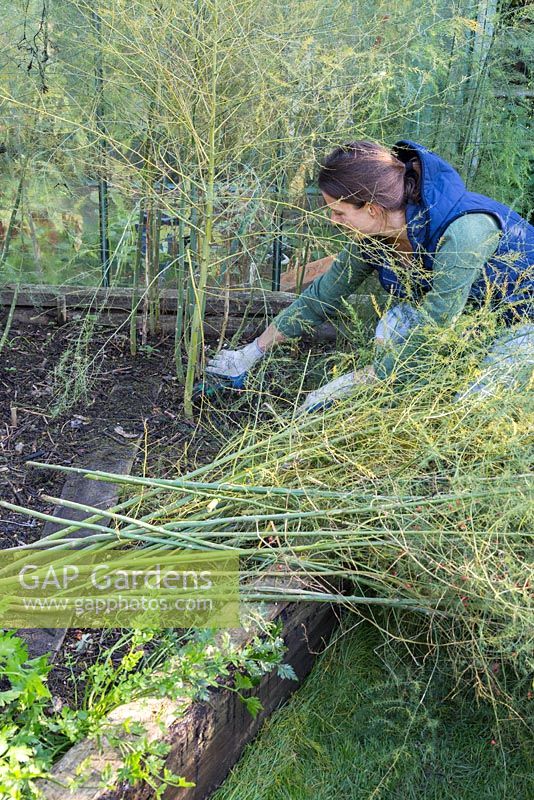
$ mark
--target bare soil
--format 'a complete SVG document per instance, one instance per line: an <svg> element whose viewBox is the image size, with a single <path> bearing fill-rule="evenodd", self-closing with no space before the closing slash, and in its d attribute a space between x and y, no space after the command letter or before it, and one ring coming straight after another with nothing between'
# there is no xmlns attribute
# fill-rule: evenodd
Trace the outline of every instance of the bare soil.
<svg viewBox="0 0 534 800"><path fill-rule="evenodd" d="M31 460L62 465L84 466L103 440L114 440L123 445L128 437L143 434L144 447L138 454L133 470L134 474L164 475L194 468L212 458L225 440L231 422L215 411L216 421L207 413L192 421L183 418L182 389L175 378L172 337L158 338L144 351L134 357L130 355L128 338L103 327L95 331L88 346L88 356L94 360L92 380L87 396L59 415L54 414L54 405L64 389L56 374L61 355L69 348L73 349L80 332L78 325L48 326L14 323L0 359L0 498L14 504L50 514L53 510L40 496L44 494L59 496L65 477L64 473L25 466ZM43 522L14 511L0 509L0 548L37 541Z"/></svg>

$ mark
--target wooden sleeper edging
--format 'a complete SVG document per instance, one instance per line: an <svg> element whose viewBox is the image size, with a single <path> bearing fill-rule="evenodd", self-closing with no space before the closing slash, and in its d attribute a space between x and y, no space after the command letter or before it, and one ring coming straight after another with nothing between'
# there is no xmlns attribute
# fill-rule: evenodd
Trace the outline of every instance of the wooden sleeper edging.
<svg viewBox="0 0 534 800"><path fill-rule="evenodd" d="M283 623L282 634L287 650L282 660L292 666L299 682L279 677L275 669L262 677L258 685L248 692L262 701L263 708L254 720L235 692L223 687L211 691L209 701L195 701L160 698L146 698L120 706L108 715L110 724L119 726L127 720L143 723L148 742L163 741L171 746L165 765L175 773L197 784L191 788L167 787L163 800L206 800L223 781L249 741L256 735L264 720L296 690L310 671L317 657L326 645L338 621L333 605L309 602L296 603L282 601L254 605L255 610L263 609L262 617L266 620L279 620ZM122 766L122 756L104 737L100 749L93 739L85 739L69 749L52 769L52 781L43 781L40 786L43 800L152 800L155 789L144 783L133 785L122 783L112 789L100 787L102 770L111 765L115 771ZM238 628L230 632L232 643L237 646L243 646L261 631L253 624L250 629ZM87 774L72 792L67 785L83 768ZM121 739L127 736L121 731Z"/></svg>

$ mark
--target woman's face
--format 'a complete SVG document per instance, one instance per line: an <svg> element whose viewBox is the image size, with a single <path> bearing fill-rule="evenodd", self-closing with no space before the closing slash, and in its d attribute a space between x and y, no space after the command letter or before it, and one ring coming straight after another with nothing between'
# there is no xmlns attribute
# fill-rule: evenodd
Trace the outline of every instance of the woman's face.
<svg viewBox="0 0 534 800"><path fill-rule="evenodd" d="M372 235L380 232L380 219L374 208L373 204L367 204L360 208L348 202L342 200L338 200L326 193L322 192L325 203L331 212L331 220L332 224L348 228L354 233L364 235Z"/></svg>
<svg viewBox="0 0 534 800"><path fill-rule="evenodd" d="M332 224L348 228L354 236L362 235L365 236L371 236L386 233L385 228L390 228L385 219L384 210L376 204L372 203L367 203L363 207L359 208L348 202L336 199L324 192L322 194L326 205L331 211L331 218Z"/></svg>

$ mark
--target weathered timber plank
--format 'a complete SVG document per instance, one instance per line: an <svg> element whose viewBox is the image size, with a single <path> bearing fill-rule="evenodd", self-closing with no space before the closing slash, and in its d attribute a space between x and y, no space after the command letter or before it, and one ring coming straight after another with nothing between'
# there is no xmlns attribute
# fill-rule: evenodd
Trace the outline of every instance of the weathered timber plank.
<svg viewBox="0 0 534 800"><path fill-rule="evenodd" d="M232 314L228 319L226 330L226 339L228 339L240 330L242 331L241 341L254 338L262 332L272 318L264 315L251 314L243 324L243 317ZM49 325L51 320L57 320L57 315L54 310L49 309L38 312L33 308L22 307L15 310L14 320L20 322L26 322L39 325ZM205 318L203 328L206 341L211 342L218 341L224 320L224 315L210 315ZM98 324L115 328L125 325L128 319L128 313L119 311L107 311L96 315ZM335 341L337 334L336 328L331 323L325 323L310 334L306 334L302 337L304 341ZM160 331L164 333L171 333L175 330L176 320L175 315L161 314L159 318ZM142 327L142 320L139 314L136 323L139 332ZM80 312L76 312L73 316L79 318L84 315Z"/></svg>
<svg viewBox="0 0 534 800"><path fill-rule="evenodd" d="M104 510L116 504L120 485L88 479L79 474L70 473L66 479L60 498ZM109 444L105 442L84 466L92 470L99 470L127 475L131 471L137 449L142 439L141 434L137 439L127 441L122 445L117 443ZM27 644L30 658L48 653L52 664L56 658L65 638L67 628L34 628L32 629L20 629L17 633ZM58 505L52 514L61 521L82 522L91 515L83 511ZM47 521L43 527L41 538L65 529L63 524ZM69 538L81 538L95 532L83 527L69 535ZM105 516L100 523L107 526L110 518Z"/></svg>
<svg viewBox="0 0 534 800"><path fill-rule="evenodd" d="M293 604L285 610L284 637L288 650L284 660L292 665L299 679L299 683L279 678L274 671L264 676L257 690L252 693L262 701L263 709L254 721L235 693L220 692L208 703L199 704L193 708L187 718L177 723L174 730L176 737L167 761L167 767L197 784L193 789L168 790L164 796L164 800L206 800L224 780L230 770L238 760L245 746L257 733L266 718L294 692L310 671L318 653L324 649L334 628L336 620L332 607L311 603ZM125 795L130 800L141 800L142 795Z"/></svg>
<svg viewBox="0 0 534 800"><path fill-rule="evenodd" d="M62 302L64 310L80 309L121 310L129 313L131 309L133 292L132 288L98 288L73 286L63 287L40 285L21 285L17 299L17 308L27 307L45 309L53 309L57 316L58 302ZM276 313L291 304L295 297L287 293L256 290L252 291L237 287L230 290L230 302L234 313L248 311L256 313L265 312ZM208 287L206 291L206 314L223 314L225 309L225 292L220 289ZM162 289L159 293L160 309L161 313L176 312L178 292L173 289ZM0 288L0 306L10 306L15 289L11 284ZM142 292L137 292L138 312L142 310Z"/></svg>
<svg viewBox="0 0 534 800"><path fill-rule="evenodd" d="M14 319L37 324L48 324L52 319L60 324L73 319L79 319L89 312L95 314L99 324L114 327L125 325L131 310L132 289L97 289L79 287L22 286L19 292ZM243 340L259 335L273 318L295 300L295 295L287 292L251 291L240 288L232 288L230 295L230 313L226 327L227 339L241 329ZM207 341L218 340L225 320L225 295L223 290L208 288L205 307L204 336ZM164 289L160 295L159 322L160 330L166 333L174 330L177 305L177 290ZM316 330L303 336L304 341L336 340L338 330L330 323L325 323ZM351 297L351 303L363 319L374 313L369 294L356 294ZM305 278L306 285L325 270L330 257L308 264L309 272ZM0 291L0 308L10 306L14 291L12 286L4 286ZM137 326L142 327L141 302L137 306ZM295 276L287 272L287 280L293 286Z"/></svg>

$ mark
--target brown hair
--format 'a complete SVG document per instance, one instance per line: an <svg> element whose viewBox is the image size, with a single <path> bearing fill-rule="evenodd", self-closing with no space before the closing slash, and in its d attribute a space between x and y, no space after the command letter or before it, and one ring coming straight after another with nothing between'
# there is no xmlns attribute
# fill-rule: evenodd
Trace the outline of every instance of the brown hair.
<svg viewBox="0 0 534 800"><path fill-rule="evenodd" d="M392 151L381 145L369 141L361 140L339 146L324 160L318 178L319 188L332 197L352 204L359 208L371 201L390 211L402 209L410 202L415 203L419 202L419 166L416 159L412 159L405 164Z"/></svg>

